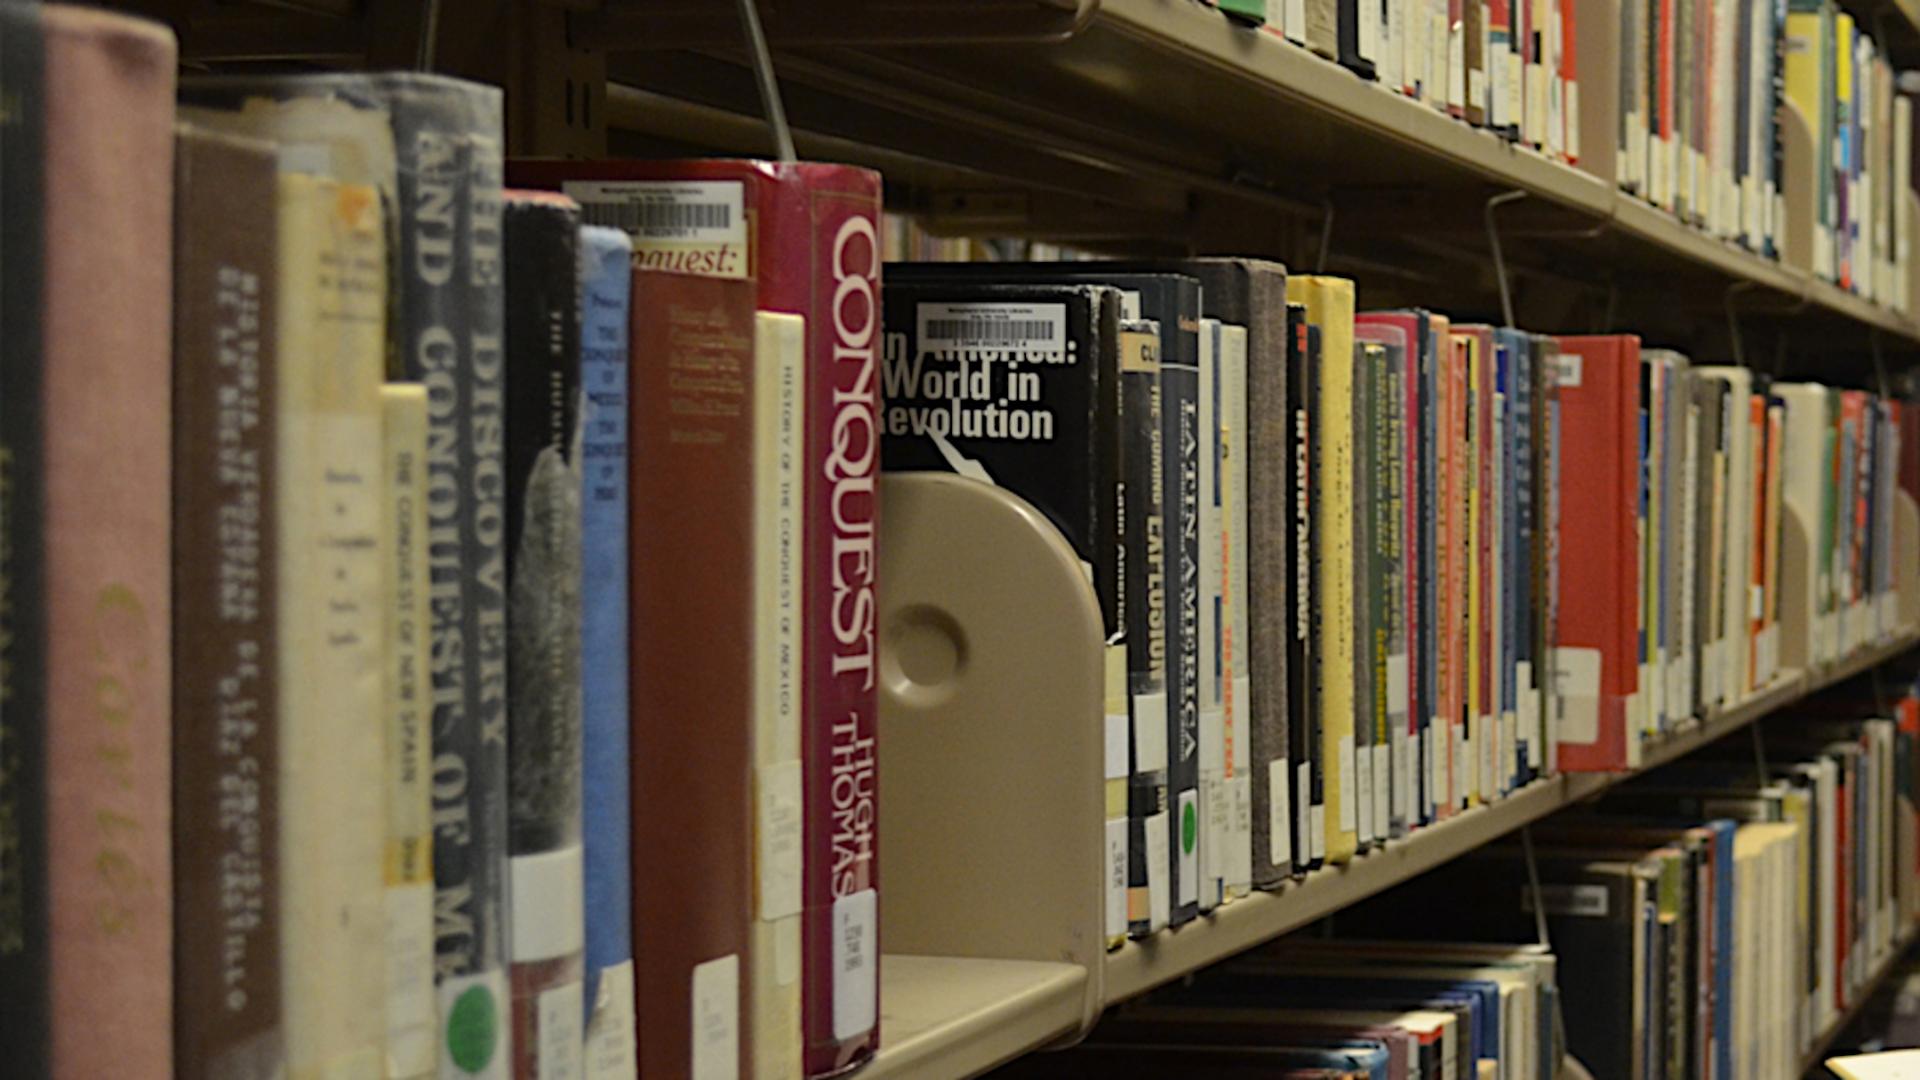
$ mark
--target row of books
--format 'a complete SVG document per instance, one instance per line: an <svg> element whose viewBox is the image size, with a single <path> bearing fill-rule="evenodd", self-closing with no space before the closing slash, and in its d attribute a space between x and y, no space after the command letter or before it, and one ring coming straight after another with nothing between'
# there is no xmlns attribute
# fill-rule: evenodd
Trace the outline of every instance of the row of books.
<svg viewBox="0 0 1920 1080"><path fill-rule="evenodd" d="M1223 11L1334 61L1389 90L1564 162L1576 162L1581 154L1575 31L1576 0L1253 0L1218 4Z"/></svg>
<svg viewBox="0 0 1920 1080"><path fill-rule="evenodd" d="M1085 559L1108 626L1108 940L1142 937L1492 799L1553 771L1634 769L1651 745L1770 686L1782 667L1783 536L1798 529L1809 655L1831 661L1895 633L1895 488L1918 495L1916 411L1865 392L1767 380L1742 367L1699 367L1628 335L1551 337L1452 321L1424 310L1355 313L1353 281L1293 274L1261 260L1204 258L1148 263L890 263L882 382L885 468L947 470L1007 488L1044 511Z"/></svg>
<svg viewBox="0 0 1920 1080"><path fill-rule="evenodd" d="M0 5L0 90L13 103L1 136L7 334L0 369L0 966L0 1071L11 1077L767 1077L839 1074L873 1056L879 1016L874 659L880 177L854 167L696 162L633 163L599 188L594 226L571 198L539 188L559 173L505 161L499 90L431 74L357 74L177 80L174 38L148 21L60 5Z"/></svg>
<svg viewBox="0 0 1920 1080"><path fill-rule="evenodd" d="M1290 938L1202 972L1190 984L1116 1009L1070 1052L1035 1056L989 1075L998 1080L1067 1076L1137 1077L1204 1076L1221 1080L1441 1080L1488 1076L1508 1080L1553 1080L1562 1074L1560 959L1545 945L1432 940L1450 928L1430 924L1422 941Z"/></svg>
<svg viewBox="0 0 1920 1080"><path fill-rule="evenodd" d="M1616 184L1712 235L1778 258L1784 229L1782 138L1776 109L1789 102L1809 126L1814 160L1813 268L1826 279L1899 311L1910 307L1910 275L1904 270L1912 184L1912 108L1896 87L1896 73L1867 30L1830 0L1754 3L1702 0L1627 0L1619 6L1617 59L1619 98L1614 177ZM1579 108L1574 2L1561 0L1257 0L1218 4L1229 16L1298 43L1389 89L1570 164L1579 160Z"/></svg>
<svg viewBox="0 0 1920 1080"><path fill-rule="evenodd" d="M1784 99L1806 124L1811 137L1816 194L1812 257L1815 272L1845 288L1905 311L1910 304L1910 275L1906 265L1912 182L1913 122L1911 99L1896 89L1894 69L1866 30L1830 0L1791 0L1784 24Z"/></svg>
<svg viewBox="0 0 1920 1080"><path fill-rule="evenodd" d="M1920 763L1920 703L1911 695L1879 707L1867 693L1822 698L1765 722L1766 759L1758 762L1744 735L1618 788L1595 807L1554 818L1533 830L1535 893L1524 848L1510 844L1484 850L1340 915L1342 925L1409 931L1446 899L1449 932L1478 939L1536 941L1536 894L1560 965L1568 1049L1597 1076L1670 1077L1797 1076L1802 1055L1852 1008L1913 930L1920 879L1913 786Z"/></svg>

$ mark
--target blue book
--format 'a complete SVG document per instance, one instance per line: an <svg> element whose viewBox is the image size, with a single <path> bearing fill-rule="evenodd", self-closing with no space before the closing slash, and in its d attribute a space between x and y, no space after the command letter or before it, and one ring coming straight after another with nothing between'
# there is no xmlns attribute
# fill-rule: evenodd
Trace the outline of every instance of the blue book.
<svg viewBox="0 0 1920 1080"><path fill-rule="evenodd" d="M1369 1004L1409 1009L1468 1007L1470 1019L1471 1060L1499 1059L1501 1044L1499 986L1491 981L1366 974L1357 969L1354 973L1334 973L1318 968L1294 977L1258 970L1231 967L1198 987L1201 994L1214 994L1213 1000L1239 998L1262 1003L1274 1001L1322 1007L1344 1007L1337 1003L1365 1001Z"/></svg>
<svg viewBox="0 0 1920 1080"><path fill-rule="evenodd" d="M579 242L581 286L580 379L583 399L581 532L583 580L590 584L582 590L582 732L585 905L584 998L589 1025L601 995L600 976L618 967L626 1003L631 1003L631 939L627 577L628 512L627 407L631 242L623 230L585 225Z"/></svg>

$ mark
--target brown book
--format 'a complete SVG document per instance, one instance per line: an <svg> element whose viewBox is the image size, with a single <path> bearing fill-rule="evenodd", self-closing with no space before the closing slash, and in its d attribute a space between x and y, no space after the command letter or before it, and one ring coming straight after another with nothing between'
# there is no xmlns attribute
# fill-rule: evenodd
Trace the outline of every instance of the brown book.
<svg viewBox="0 0 1920 1080"><path fill-rule="evenodd" d="M277 773L274 479L276 156L270 144L183 127L176 141L174 283L174 549L183 555L173 565L175 1061L181 1077L271 1078L285 1069L280 1024Z"/></svg>
<svg viewBox="0 0 1920 1080"><path fill-rule="evenodd" d="M46 132L44 359L42 375L49 867L52 1073L60 1077L165 1077L172 1063L172 898L170 856L170 399L169 338L172 163L176 49L172 34L157 24L85 8L44 7Z"/></svg>
<svg viewBox="0 0 1920 1080"><path fill-rule="evenodd" d="M1488 111L1490 82L1487 69L1489 47L1488 38L1488 13L1486 0L1465 0L1463 8L1463 31L1466 98L1464 105L1464 117L1470 124L1484 125L1490 122Z"/></svg>
<svg viewBox="0 0 1920 1080"><path fill-rule="evenodd" d="M1338 54L1338 44L1339 0L1305 0L1305 15L1304 42L1309 49L1329 59L1335 59Z"/></svg>
<svg viewBox="0 0 1920 1080"><path fill-rule="evenodd" d="M631 533L630 558L632 768L633 936L640 1076L708 1075L731 1057L743 1076L751 1075L747 954L754 915L752 749L754 556L753 479L754 282L635 269L631 318L630 465Z"/></svg>

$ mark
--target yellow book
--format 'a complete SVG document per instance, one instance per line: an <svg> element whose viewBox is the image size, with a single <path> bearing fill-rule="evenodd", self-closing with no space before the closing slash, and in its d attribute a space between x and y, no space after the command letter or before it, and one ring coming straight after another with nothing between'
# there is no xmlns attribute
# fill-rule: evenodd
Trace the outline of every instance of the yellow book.
<svg viewBox="0 0 1920 1080"><path fill-rule="evenodd" d="M1480 805L1484 778L1480 767L1489 732L1489 716L1481 709L1485 702L1481 690L1486 673L1482 672L1486 629L1483 625L1481 593L1483 491L1480 482L1480 428L1478 410L1485 407L1482 338L1471 332L1457 335L1455 340L1463 343L1467 360L1467 390L1469 397L1466 428L1461 444L1465 456L1464 471L1467 508L1466 580L1467 590L1466 706L1468 718L1465 750L1461 755L1464 767L1462 794L1468 807Z"/></svg>
<svg viewBox="0 0 1920 1080"><path fill-rule="evenodd" d="M1351 280L1327 276L1289 276L1288 300L1306 305L1308 324L1319 329L1321 342L1320 389L1318 403L1320 439L1314 462L1315 514L1320 523L1317 581L1321 611L1315 641L1320 661L1315 676L1314 693L1322 723L1321 755L1324 777L1326 861L1348 862L1357 851L1357 819L1354 747L1355 700L1354 585L1354 440L1352 406L1355 387L1354 336L1355 288Z"/></svg>
<svg viewBox="0 0 1920 1080"><path fill-rule="evenodd" d="M1853 17L1837 11L1834 16L1831 45L1834 59L1832 97L1834 141L1845 148L1848 158L1832 162L1835 173L1844 174L1852 172L1853 156L1861 153L1861 148L1853 144L1849 131L1853 96L1855 34ZM1842 285L1850 287L1859 269L1852 258L1852 227L1835 212L1830 221L1834 231L1835 249L1833 273ZM1854 192L1848 190L1850 216L1858 215L1860 209L1851 203ZM1834 202L1837 211L1838 196Z"/></svg>
<svg viewBox="0 0 1920 1080"><path fill-rule="evenodd" d="M802 889L802 802L799 629L803 625L800 582L794 568L801 564L804 510L800 499L805 429L804 402L805 319L798 315L758 312L756 322L753 394L755 495L754 590L754 736L756 812L756 910L751 983L754 1080L784 1080L802 1073L802 1046L800 966Z"/></svg>
<svg viewBox="0 0 1920 1080"><path fill-rule="evenodd" d="M1813 268L1818 273L1831 276L1832 241L1827 199L1831 184L1831 132L1823 74L1829 52L1826 16L1819 12L1789 12L1785 21L1784 82L1785 100L1805 123L1811 140L1816 177Z"/></svg>
<svg viewBox="0 0 1920 1080"><path fill-rule="evenodd" d="M377 796L384 773L386 684L383 655L386 632L381 388L387 287L380 201L373 188L285 172L279 182L279 298L276 319L278 459L274 500L279 539L280 792L282 983L288 1077L295 1079L382 1075L386 1029L385 800Z"/></svg>
<svg viewBox="0 0 1920 1080"><path fill-rule="evenodd" d="M430 1076L437 1070L437 1001L433 984L434 950L431 791L431 710L426 499L427 395L424 384L394 383L381 387L387 510L385 523L387 648L385 773L387 798L384 866L387 928L387 1077L393 1080Z"/></svg>

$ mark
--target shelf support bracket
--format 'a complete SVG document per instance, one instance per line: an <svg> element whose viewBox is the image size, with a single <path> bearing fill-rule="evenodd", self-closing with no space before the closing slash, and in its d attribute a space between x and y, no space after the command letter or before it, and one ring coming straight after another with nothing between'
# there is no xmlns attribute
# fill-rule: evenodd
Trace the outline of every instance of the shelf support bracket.
<svg viewBox="0 0 1920 1080"><path fill-rule="evenodd" d="M1485 225L1494 263L1494 268L1500 295L1504 325L1511 330L1516 327L1510 284L1503 253L1495 212L1500 206L1528 198L1528 192L1516 189L1490 196L1484 206ZM1544 913L1541 917L1544 925Z"/></svg>
<svg viewBox="0 0 1920 1080"><path fill-rule="evenodd" d="M771 58L758 14L757 0L738 0L738 8L751 55L760 94L775 141L778 158L782 163L793 164L797 159L791 133L787 121Z"/></svg>

